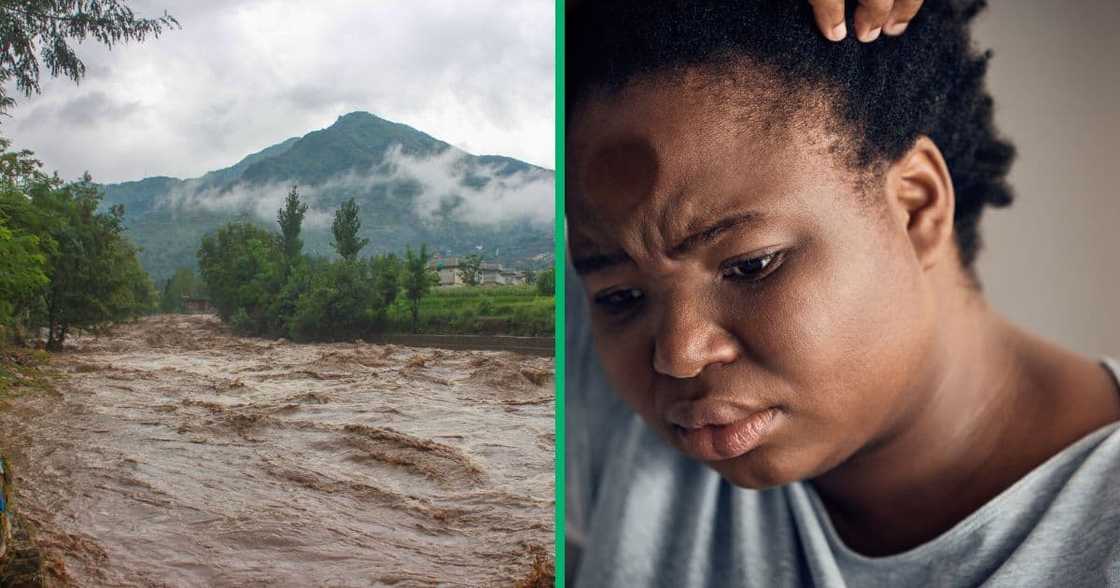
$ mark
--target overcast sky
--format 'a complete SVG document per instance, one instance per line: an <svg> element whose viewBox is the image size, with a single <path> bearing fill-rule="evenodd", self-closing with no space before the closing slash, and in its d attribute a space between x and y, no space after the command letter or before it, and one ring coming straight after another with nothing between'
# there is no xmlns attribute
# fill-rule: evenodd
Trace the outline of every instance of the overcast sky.
<svg viewBox="0 0 1120 588"><path fill-rule="evenodd" d="M554 168L554 0L529 0L134 0L128 4L140 15L157 16L167 9L183 26L147 42L117 45L112 51L89 41L80 50L88 72L80 84L43 74L42 95L25 98L8 89L19 103L0 123L0 134L12 138L15 146L33 150L47 167L72 180L88 169L96 181L108 183L164 175L186 178L231 165L252 151L332 124L338 116L359 109L414 127L475 154L499 154Z"/></svg>

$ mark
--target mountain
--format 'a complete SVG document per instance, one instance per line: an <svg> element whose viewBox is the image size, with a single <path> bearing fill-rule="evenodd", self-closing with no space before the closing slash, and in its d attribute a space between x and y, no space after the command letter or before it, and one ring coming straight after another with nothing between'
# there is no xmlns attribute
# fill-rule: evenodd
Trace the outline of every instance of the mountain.
<svg viewBox="0 0 1120 588"><path fill-rule="evenodd" d="M371 240L361 255L396 252L425 243L443 257L476 253L509 267L539 269L552 265L552 189L555 172L511 158L492 155L474 156L409 126L385 120L367 112L354 112L340 117L330 127L286 140L249 155L234 165L193 178L154 177L104 186L104 206L124 204L126 233L141 247L140 261L157 282L169 277L179 267L196 267L195 253L203 236L229 221L245 220L276 230L276 213L293 183L311 207L303 225L304 252L314 255L334 255L330 243L330 223L338 206L352 196L360 206L363 236Z"/></svg>

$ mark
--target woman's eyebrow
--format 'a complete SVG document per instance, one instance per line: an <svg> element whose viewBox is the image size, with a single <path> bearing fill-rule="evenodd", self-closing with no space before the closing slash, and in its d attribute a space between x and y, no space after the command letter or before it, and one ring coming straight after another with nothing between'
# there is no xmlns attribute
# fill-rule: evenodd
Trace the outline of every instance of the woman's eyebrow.
<svg viewBox="0 0 1120 588"><path fill-rule="evenodd" d="M670 255L675 256L685 253L700 244L710 242L721 233L736 226L751 223L756 223L760 220L762 215L755 211L735 213L700 228L692 230L691 234L683 239L671 248Z"/></svg>
<svg viewBox="0 0 1120 588"><path fill-rule="evenodd" d="M585 256L574 257L572 263L575 270L581 276L600 271L619 265L627 263L631 261L630 257L626 254L622 252L605 254L596 254Z"/></svg>

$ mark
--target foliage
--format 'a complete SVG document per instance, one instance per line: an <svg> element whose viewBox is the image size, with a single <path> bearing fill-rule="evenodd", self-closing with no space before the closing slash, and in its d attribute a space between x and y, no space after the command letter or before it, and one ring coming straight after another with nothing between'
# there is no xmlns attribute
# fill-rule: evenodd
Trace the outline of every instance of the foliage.
<svg viewBox="0 0 1120 588"><path fill-rule="evenodd" d="M426 244L417 251L407 247L403 259L389 253L360 259L354 249L352 258L332 259L300 255L286 275L283 269L288 258L284 251L282 235L245 222L234 222L205 237L198 252L198 262L211 300L222 318L240 333L290 338L297 341L350 340L384 332L418 332L528 335L551 335L553 327L554 305L551 295L539 296L534 285L440 289L434 290L439 278L429 267L432 255ZM336 218L347 218L348 214L336 214Z"/></svg>
<svg viewBox="0 0 1120 588"><path fill-rule="evenodd" d="M475 254L460 258L458 274L466 286L478 286L481 281L481 276L482 256Z"/></svg>
<svg viewBox="0 0 1120 588"><path fill-rule="evenodd" d="M196 276L192 269L184 267L177 270L171 279L167 280L161 291L159 310L164 313L180 313L185 311L184 302L184 297L198 298L205 296L205 286L202 280Z"/></svg>
<svg viewBox="0 0 1120 588"><path fill-rule="evenodd" d="M543 296L550 296L554 295L555 287L555 270L551 268L537 274L535 283L538 293Z"/></svg>
<svg viewBox="0 0 1120 588"><path fill-rule="evenodd" d="M45 391L51 389L51 378L52 374L48 367L49 354L42 350L21 348L0 343L0 408L5 400L30 391Z"/></svg>
<svg viewBox="0 0 1120 588"><path fill-rule="evenodd" d="M481 253L487 260L514 269L544 269L553 263L553 224L518 220L475 223L462 222L457 213L449 218L424 214L417 204L425 188L402 174L381 181L357 184L327 180L386 171L387 155L397 148L413 157L425 158L444 152L449 145L417 130L360 112L342 116L333 126L282 142L245 157L242 161L193 179L157 177L106 186L106 204L126 204L128 235L143 248L140 261L158 283L165 281L180 267L196 267L196 253L201 237L230 222L245 221L276 231L275 209L262 216L252 200L237 209L198 206L198 200L174 198L200 189L211 195L237 189L239 184L259 186L300 184L301 200L309 200L305 186L317 185L314 208L332 212L353 196L359 208L360 236L370 240L358 257L395 253L401 257L406 247L425 243L442 258ZM544 182L552 182L552 172L507 158L463 156L466 168L495 170L501 180L541 177ZM306 217L300 235L307 256L333 256L331 222L313 225Z"/></svg>
<svg viewBox="0 0 1120 588"><path fill-rule="evenodd" d="M400 259L394 254L390 254L375 256L370 259L371 269L376 280L376 286L380 299L380 303L385 307L389 307L397 299L400 289L402 267Z"/></svg>
<svg viewBox="0 0 1120 588"><path fill-rule="evenodd" d="M46 265L46 257L41 248L39 238L20 229L8 227L4 210L12 206L30 207L30 203L18 192L6 188L0 196L0 326L13 324L18 309L26 309L47 284Z"/></svg>
<svg viewBox="0 0 1120 588"><path fill-rule="evenodd" d="M149 312L155 305L156 293L148 277L139 264L136 249L122 234L123 207L117 206L98 212L102 196L88 175L78 182L68 184L40 172L40 164L29 151L9 151L10 141L0 139L0 263L0 324L7 338L21 341L26 333L45 327L48 333L47 348L61 349L67 335L78 329L93 330Z"/></svg>
<svg viewBox="0 0 1120 588"><path fill-rule="evenodd" d="M10 80L15 79L17 89L27 97L39 92L40 59L52 76L64 74L76 83L85 75L85 66L71 45L72 42L81 43L89 38L110 48L123 41L133 40L141 42L150 36L158 37L165 28L177 27L179 23L169 13L155 19L139 18L124 4L118 0L6 0L0 4L0 36L3 40L0 50L0 110L10 107L15 102L6 92L5 88Z"/></svg>
<svg viewBox="0 0 1120 588"><path fill-rule="evenodd" d="M414 330L412 326L411 311L405 299L398 300L388 311L386 330L390 332L412 332L442 334L472 334L538 336L552 336L554 327L554 299L550 296L540 296L533 285L493 286L440 288L435 289L420 303L419 320Z"/></svg>
<svg viewBox="0 0 1120 588"><path fill-rule="evenodd" d="M300 234L304 217L309 206L300 200L297 186L293 185L286 198L284 207L279 210L277 219L281 231L280 235L281 249L284 255L284 272L286 276L291 267L302 254L303 243Z"/></svg>
<svg viewBox="0 0 1120 588"><path fill-rule="evenodd" d="M231 321L238 331L248 334L265 334L275 329L275 318L269 314L273 293L280 291L283 284L283 258L278 238L272 233L249 223L237 222L221 227L215 234L205 236L198 251L198 262L201 274L208 288L212 302L222 320Z"/></svg>
<svg viewBox="0 0 1120 588"><path fill-rule="evenodd" d="M427 295L433 286L439 283L438 275L428 268L431 256L425 243L418 252L414 253L411 248L406 248L405 260L402 274L403 288L410 312L414 330L419 317L419 305L422 298Z"/></svg>
<svg viewBox="0 0 1120 588"><path fill-rule="evenodd" d="M354 198L349 198L336 212L332 227L333 240L332 244L339 256L348 261L354 261L361 249L369 243L369 239L358 237L362 222L358 219L359 209Z"/></svg>
<svg viewBox="0 0 1120 588"><path fill-rule="evenodd" d="M332 339L345 340L360 337L373 331L385 312L373 279L370 264L345 259L331 262L326 269L313 277L309 288L299 297L294 316L289 321L289 331L293 339L298 341Z"/></svg>
<svg viewBox="0 0 1120 588"><path fill-rule="evenodd" d="M45 218L41 226L44 238L49 238L55 244L46 253L49 282L38 310L33 316L33 324L48 327L47 349L60 350L67 335L77 329L95 330L110 323L122 321L149 312L156 303L156 294L150 280L139 264L136 248L122 236L123 207L115 206L108 212L97 212L101 199L100 193L87 174L81 181L59 187L54 182L40 183L32 189L32 203Z"/></svg>

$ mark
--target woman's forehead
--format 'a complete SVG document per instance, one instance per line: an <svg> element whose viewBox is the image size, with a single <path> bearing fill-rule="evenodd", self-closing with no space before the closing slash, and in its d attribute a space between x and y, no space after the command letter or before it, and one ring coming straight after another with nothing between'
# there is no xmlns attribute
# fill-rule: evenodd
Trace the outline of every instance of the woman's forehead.
<svg viewBox="0 0 1120 588"><path fill-rule="evenodd" d="M642 207L664 208L697 205L708 207L732 197L748 197L754 193L780 189L792 182L808 179L835 168L835 159L815 134L824 135L824 130L799 126L796 133L783 125L755 123L730 116L712 117L699 99L690 103L686 94L672 108L654 109L650 99L614 105L619 116L581 121L573 133L569 158L567 213L573 222L583 221L588 213L598 217L621 218L635 214Z"/></svg>

